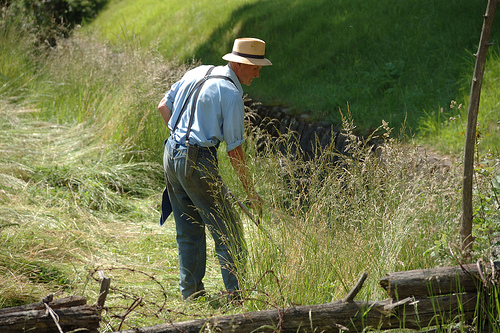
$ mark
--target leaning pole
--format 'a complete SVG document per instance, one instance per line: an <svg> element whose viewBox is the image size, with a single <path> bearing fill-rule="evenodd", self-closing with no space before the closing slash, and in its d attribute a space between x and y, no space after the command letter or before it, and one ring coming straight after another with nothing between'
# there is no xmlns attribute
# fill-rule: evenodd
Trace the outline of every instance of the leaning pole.
<svg viewBox="0 0 500 333"><path fill-rule="evenodd" d="M475 55L476 59L475 64L471 87L470 98L468 109L464 162L462 201L462 215L460 232L461 238L461 248L464 259L470 260L470 255L473 243L472 230L473 211L472 196L474 161L476 135L477 117L479 110L480 95L488 47L491 45L490 38L495 13L499 0L489 0L484 18L478 51Z"/></svg>

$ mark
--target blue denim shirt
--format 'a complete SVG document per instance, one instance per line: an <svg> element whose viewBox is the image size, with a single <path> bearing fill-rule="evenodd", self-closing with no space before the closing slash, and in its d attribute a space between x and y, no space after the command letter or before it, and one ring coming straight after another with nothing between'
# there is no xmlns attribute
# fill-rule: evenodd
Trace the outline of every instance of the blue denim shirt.
<svg viewBox="0 0 500 333"><path fill-rule="evenodd" d="M191 130L189 142L204 147L218 146L220 142L225 141L229 152L244 143L244 117L243 90L239 81L232 69L227 65L213 68L212 75L222 75L230 77L234 83L224 79L208 79L202 87L196 106L193 124ZM172 116L168 124L170 131L175 124L186 99L194 85L205 76L210 66L203 65L186 72L180 81L175 83L165 95L165 104L172 112ZM174 132L174 139L177 143L186 144L186 133L194 95L189 102Z"/></svg>

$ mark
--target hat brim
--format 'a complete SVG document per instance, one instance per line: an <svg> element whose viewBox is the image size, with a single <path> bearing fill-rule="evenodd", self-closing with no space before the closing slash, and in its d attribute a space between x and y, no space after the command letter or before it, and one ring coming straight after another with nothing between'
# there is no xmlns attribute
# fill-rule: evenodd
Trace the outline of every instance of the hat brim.
<svg viewBox="0 0 500 333"><path fill-rule="evenodd" d="M227 61L241 63L249 65L265 66L269 66L272 65L271 61L266 58L260 59L252 58L248 58L236 55L232 53L229 53L225 55L221 58Z"/></svg>

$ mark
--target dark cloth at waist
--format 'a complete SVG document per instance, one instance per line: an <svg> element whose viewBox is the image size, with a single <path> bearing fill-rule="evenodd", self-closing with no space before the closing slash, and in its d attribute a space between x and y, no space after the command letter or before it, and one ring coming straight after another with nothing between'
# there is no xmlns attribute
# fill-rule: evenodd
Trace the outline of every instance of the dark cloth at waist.
<svg viewBox="0 0 500 333"><path fill-rule="evenodd" d="M198 149L200 155L216 156L218 147L217 146L205 147L199 146L195 144L195 145ZM170 144L174 149L178 149L183 150L187 149L186 145L175 141L172 137L169 137L166 141L165 139L165 144Z"/></svg>

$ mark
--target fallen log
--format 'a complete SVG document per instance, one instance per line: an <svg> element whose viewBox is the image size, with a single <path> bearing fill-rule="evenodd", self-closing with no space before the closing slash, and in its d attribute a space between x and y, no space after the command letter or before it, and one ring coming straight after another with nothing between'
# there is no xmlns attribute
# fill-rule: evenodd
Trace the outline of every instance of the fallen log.
<svg viewBox="0 0 500 333"><path fill-rule="evenodd" d="M100 324L100 316L95 307L85 305L73 307L53 309L57 319L58 325L50 314L46 309L38 310L30 310L17 312L13 312L0 316L0 332L11 332L11 333L33 331L39 333L50 333L62 331L66 332L85 329L84 331L98 333L98 329Z"/></svg>
<svg viewBox="0 0 500 333"><path fill-rule="evenodd" d="M217 317L174 323L169 323L153 326L120 331L122 333L166 333L215 331L220 332L270 332L277 331L286 333L307 332L326 332L342 330L359 331L369 328L384 330L399 328L421 329L454 321L471 322L474 316L476 305L477 294L464 293L456 295L450 295L419 299L409 298L395 303L390 299L383 301L373 302L358 301L348 302L338 301L321 305L299 306L282 309L276 309Z"/></svg>
<svg viewBox="0 0 500 333"><path fill-rule="evenodd" d="M430 296L457 293L466 292L477 292L487 281L491 275L500 270L500 262L491 262L483 265L477 264L471 264L459 266L434 268L390 273L380 280L380 284L387 292L389 297L396 299L402 299L413 296L417 297L424 296Z"/></svg>
<svg viewBox="0 0 500 333"><path fill-rule="evenodd" d="M52 309L58 309L84 305L88 302L84 297L78 296L71 296L63 298L52 300L49 295L48 298L43 300L48 301ZM44 310L45 308L44 301L40 301L40 302L24 305L6 308L0 309L0 318L10 313L35 310Z"/></svg>
<svg viewBox="0 0 500 333"><path fill-rule="evenodd" d="M110 279L105 277L103 272L99 270L99 274L101 281L101 286L99 296L96 305L87 305L87 301L84 297L78 296L71 296L59 299L55 299L53 294L44 297L40 302L13 307L0 309L0 332L9 332L13 333L30 331L40 333L65 332L76 331L80 332L97 333L100 326L100 313L103 308L110 285Z"/></svg>
<svg viewBox="0 0 500 333"><path fill-rule="evenodd" d="M99 309L94 306L87 305L85 297L73 296L57 299L53 299L53 294L43 298L40 302L8 308L0 309L0 332L10 332L15 333L20 332L35 331L38 333L67 332L77 330L81 330L97 333L100 325L100 314Z"/></svg>

